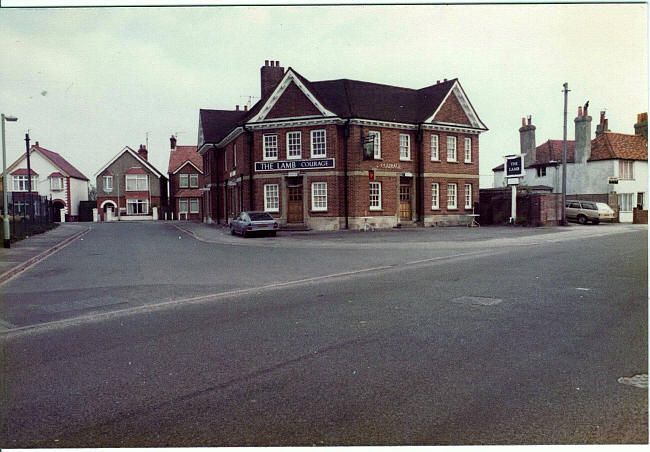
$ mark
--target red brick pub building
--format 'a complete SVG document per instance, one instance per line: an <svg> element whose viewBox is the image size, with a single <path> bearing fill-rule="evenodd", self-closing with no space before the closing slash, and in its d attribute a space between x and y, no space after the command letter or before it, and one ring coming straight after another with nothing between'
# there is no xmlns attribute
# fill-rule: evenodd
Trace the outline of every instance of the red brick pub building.
<svg viewBox="0 0 650 452"><path fill-rule="evenodd" d="M479 134L486 130L457 79L443 81L418 90L345 79L311 82L289 67L286 71L277 62L267 61L261 69L261 99L249 110L200 110L198 152L203 156L204 182L203 212L205 221L226 224L243 210L264 210L276 217L283 226L299 225L320 230L353 229L369 227L382 228L399 226L465 223L479 194Z"/></svg>

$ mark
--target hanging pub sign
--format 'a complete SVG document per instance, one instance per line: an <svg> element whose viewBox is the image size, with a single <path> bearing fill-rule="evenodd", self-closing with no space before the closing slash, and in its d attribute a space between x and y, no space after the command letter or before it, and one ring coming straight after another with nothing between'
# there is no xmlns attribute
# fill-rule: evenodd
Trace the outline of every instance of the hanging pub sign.
<svg viewBox="0 0 650 452"><path fill-rule="evenodd" d="M363 160L374 160L374 135L366 136L362 138L363 156Z"/></svg>
<svg viewBox="0 0 650 452"><path fill-rule="evenodd" d="M523 177L525 173L524 166L523 155L519 154L520 155L510 155L505 157L505 178Z"/></svg>

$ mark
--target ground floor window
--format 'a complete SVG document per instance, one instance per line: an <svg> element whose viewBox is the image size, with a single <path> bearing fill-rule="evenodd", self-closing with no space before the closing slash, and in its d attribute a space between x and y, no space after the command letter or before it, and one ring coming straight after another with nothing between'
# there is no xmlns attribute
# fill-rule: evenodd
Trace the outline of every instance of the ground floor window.
<svg viewBox="0 0 650 452"><path fill-rule="evenodd" d="M452 184L448 184L447 189L447 207L450 209L456 209L457 207L457 184L453 183Z"/></svg>
<svg viewBox="0 0 650 452"><path fill-rule="evenodd" d="M190 199L190 213L199 213L199 202L198 198L194 198Z"/></svg>
<svg viewBox="0 0 650 452"><path fill-rule="evenodd" d="M546 176L546 167L537 167L536 169L537 173L537 177L542 177Z"/></svg>
<svg viewBox="0 0 650 452"><path fill-rule="evenodd" d="M127 199L127 214L148 214L148 200L144 199Z"/></svg>
<svg viewBox="0 0 650 452"><path fill-rule="evenodd" d="M187 213L188 211L188 199L186 198L179 198L179 213Z"/></svg>
<svg viewBox="0 0 650 452"><path fill-rule="evenodd" d="M312 211L327 211L327 182L315 182L311 184L312 198Z"/></svg>
<svg viewBox="0 0 650 452"><path fill-rule="evenodd" d="M633 193L621 193L623 194L618 194L618 202L620 211L632 211L633 207Z"/></svg>
<svg viewBox="0 0 650 452"><path fill-rule="evenodd" d="M439 184L437 183L432 183L432 204L431 208L434 209L439 209Z"/></svg>
<svg viewBox="0 0 650 452"><path fill-rule="evenodd" d="M369 210L381 210L381 182L370 182L369 201Z"/></svg>
<svg viewBox="0 0 650 452"><path fill-rule="evenodd" d="M471 209L472 207L472 185L470 184L465 184L465 209Z"/></svg>
<svg viewBox="0 0 650 452"><path fill-rule="evenodd" d="M268 212L279 212L279 197L278 184L264 184L264 210Z"/></svg>

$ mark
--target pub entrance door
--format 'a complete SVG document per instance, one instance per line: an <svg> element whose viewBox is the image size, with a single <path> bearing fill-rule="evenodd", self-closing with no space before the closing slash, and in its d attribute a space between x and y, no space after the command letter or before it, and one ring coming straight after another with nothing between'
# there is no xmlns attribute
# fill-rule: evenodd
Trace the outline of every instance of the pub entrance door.
<svg viewBox="0 0 650 452"><path fill-rule="evenodd" d="M400 199L399 210L399 214L400 220L405 220L409 221L412 220L411 203L411 185L400 183L399 194Z"/></svg>
<svg viewBox="0 0 650 452"><path fill-rule="evenodd" d="M287 187L288 191L288 202L287 219L287 223L304 223L303 208L303 184L300 185L290 185Z"/></svg>

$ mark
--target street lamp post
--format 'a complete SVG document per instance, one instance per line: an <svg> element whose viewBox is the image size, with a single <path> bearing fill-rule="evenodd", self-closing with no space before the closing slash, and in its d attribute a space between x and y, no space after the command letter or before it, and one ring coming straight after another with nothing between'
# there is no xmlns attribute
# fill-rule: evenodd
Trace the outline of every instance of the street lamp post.
<svg viewBox="0 0 650 452"><path fill-rule="evenodd" d="M3 244L4 248L10 248L10 235L9 220L8 197L8 181L6 169L6 155L5 132L5 121L15 122L18 118L11 116L5 116L5 114L1 114L2 145L3 163L3 204L3 231L4 237Z"/></svg>

